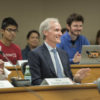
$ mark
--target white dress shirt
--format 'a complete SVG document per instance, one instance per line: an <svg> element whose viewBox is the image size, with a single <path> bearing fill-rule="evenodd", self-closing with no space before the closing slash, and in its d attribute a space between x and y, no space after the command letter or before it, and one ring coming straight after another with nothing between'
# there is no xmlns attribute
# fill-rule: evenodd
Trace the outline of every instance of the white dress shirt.
<svg viewBox="0 0 100 100"><path fill-rule="evenodd" d="M57 67L56 67L56 62L55 61L54 55L52 51L52 49L55 49L51 47L50 45L47 44L46 42L44 42L47 48L48 48L54 66L55 71L57 75ZM61 70L64 77L65 77L64 70L63 70L63 67L58 52L57 52L57 56L60 64ZM56 48L55 48L56 49Z"/></svg>

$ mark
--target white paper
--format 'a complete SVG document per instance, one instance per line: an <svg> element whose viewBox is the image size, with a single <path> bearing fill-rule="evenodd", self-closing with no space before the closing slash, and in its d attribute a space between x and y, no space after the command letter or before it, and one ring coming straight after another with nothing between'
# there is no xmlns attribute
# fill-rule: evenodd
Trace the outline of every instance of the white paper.
<svg viewBox="0 0 100 100"><path fill-rule="evenodd" d="M10 71L5 68L4 69L5 77L8 78L8 75L12 72Z"/></svg>
<svg viewBox="0 0 100 100"><path fill-rule="evenodd" d="M14 86L7 80L0 80L0 88L13 88Z"/></svg>
<svg viewBox="0 0 100 100"><path fill-rule="evenodd" d="M8 66L13 67L13 65L9 62L4 62L4 66Z"/></svg>

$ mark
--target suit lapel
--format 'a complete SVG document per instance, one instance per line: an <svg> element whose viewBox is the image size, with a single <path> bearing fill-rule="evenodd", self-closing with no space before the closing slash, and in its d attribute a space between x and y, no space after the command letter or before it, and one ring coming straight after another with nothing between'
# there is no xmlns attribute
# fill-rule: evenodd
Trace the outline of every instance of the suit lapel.
<svg viewBox="0 0 100 100"><path fill-rule="evenodd" d="M56 74L52 60L49 52L45 44L43 44L43 54L45 57L48 64L48 67L50 67L51 72L55 74L56 76Z"/></svg>

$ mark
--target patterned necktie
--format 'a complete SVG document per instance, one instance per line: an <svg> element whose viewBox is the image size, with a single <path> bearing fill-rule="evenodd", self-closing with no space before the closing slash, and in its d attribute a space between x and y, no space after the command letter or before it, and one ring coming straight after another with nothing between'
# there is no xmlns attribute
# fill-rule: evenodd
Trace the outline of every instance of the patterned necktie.
<svg viewBox="0 0 100 100"><path fill-rule="evenodd" d="M58 78L63 78L63 76L60 65L57 55L57 53L56 49L52 49L52 53L53 52L56 65L57 73Z"/></svg>

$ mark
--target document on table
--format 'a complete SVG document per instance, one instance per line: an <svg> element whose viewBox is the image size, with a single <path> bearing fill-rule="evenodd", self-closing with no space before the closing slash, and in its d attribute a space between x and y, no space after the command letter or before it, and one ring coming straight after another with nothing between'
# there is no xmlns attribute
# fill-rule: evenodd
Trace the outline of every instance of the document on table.
<svg viewBox="0 0 100 100"><path fill-rule="evenodd" d="M0 80L0 88L10 88L15 87L7 80Z"/></svg>

